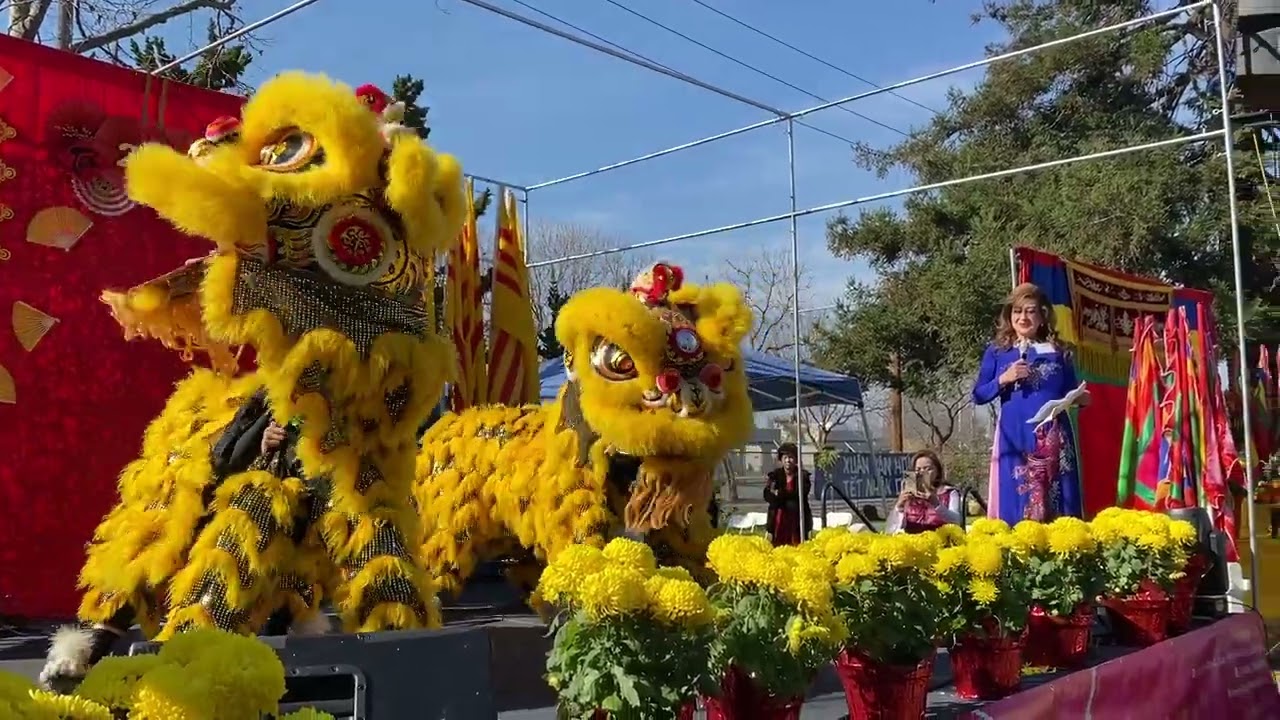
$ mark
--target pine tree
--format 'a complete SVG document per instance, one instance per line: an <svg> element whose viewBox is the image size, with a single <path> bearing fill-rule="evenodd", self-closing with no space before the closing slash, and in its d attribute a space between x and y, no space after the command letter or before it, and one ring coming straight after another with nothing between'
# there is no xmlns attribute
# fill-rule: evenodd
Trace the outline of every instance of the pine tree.
<svg viewBox="0 0 1280 720"><path fill-rule="evenodd" d="M570 297L561 292L557 281L552 279L547 290L546 305L549 315L549 320L545 327L539 332L537 341L539 355L543 360L563 357L564 349L555 335L555 324L559 313Z"/></svg>

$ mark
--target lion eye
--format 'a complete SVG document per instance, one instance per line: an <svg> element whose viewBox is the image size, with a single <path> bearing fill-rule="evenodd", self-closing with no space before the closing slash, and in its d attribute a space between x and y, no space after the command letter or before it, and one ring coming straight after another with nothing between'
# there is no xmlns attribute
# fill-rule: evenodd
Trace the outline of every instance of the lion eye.
<svg viewBox="0 0 1280 720"><path fill-rule="evenodd" d="M624 350L616 344L600 341L592 352L592 365L596 372L607 380L616 381L623 381L635 378L638 374L633 358Z"/></svg>
<svg viewBox="0 0 1280 720"><path fill-rule="evenodd" d="M311 134L296 128L290 128L283 131L271 142L262 147L259 153L259 168L274 172L296 172L321 159L323 154L317 141Z"/></svg>

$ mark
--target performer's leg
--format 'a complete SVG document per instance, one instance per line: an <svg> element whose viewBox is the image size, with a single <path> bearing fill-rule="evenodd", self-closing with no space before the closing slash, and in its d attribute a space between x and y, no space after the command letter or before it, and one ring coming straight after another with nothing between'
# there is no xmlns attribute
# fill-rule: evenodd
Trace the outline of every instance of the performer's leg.
<svg viewBox="0 0 1280 720"><path fill-rule="evenodd" d="M39 681L46 689L61 693L70 693L100 659L108 655L115 642L125 636L134 623L134 611L126 605L105 621L82 626L66 626L58 629L50 640L50 647L45 665L40 672Z"/></svg>
<svg viewBox="0 0 1280 720"><path fill-rule="evenodd" d="M170 590L171 608L161 639L193 627L213 627L250 635L264 625L274 608L275 592L280 569L287 565L296 549L290 535L304 497L303 484L295 478L281 479L266 471L250 471L231 476L218 488L212 508L212 517L200 533L190 552L188 562L177 574Z"/></svg>

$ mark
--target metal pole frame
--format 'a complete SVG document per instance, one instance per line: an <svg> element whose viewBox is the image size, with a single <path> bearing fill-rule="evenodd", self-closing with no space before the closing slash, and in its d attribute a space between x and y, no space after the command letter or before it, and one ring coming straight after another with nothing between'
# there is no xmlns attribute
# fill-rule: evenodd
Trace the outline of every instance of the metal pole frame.
<svg viewBox="0 0 1280 720"><path fill-rule="evenodd" d="M1246 340L1242 250L1240 238L1233 151L1234 141L1229 100L1226 67L1226 49L1222 32L1223 16L1219 3L1211 2L1215 37L1222 120L1222 132L1226 167L1236 306L1237 349L1240 359L1239 366L1242 421L1246 453L1245 469L1249 519L1250 587L1252 605L1255 610L1260 610L1260 578L1257 545L1255 494L1256 473L1252 437L1251 406Z"/></svg>
<svg viewBox="0 0 1280 720"><path fill-rule="evenodd" d="M788 119L785 127L786 133L789 182L791 266L793 298L792 307L793 333L793 380L795 423L797 447L797 491L800 496L797 508L801 541L807 539L806 522L808 514L806 502L810 489L804 482L804 465L803 458L805 437L803 421L803 394L801 390L801 381L800 278L797 202L794 136L794 120ZM825 515L822 522L825 528L826 522Z"/></svg>

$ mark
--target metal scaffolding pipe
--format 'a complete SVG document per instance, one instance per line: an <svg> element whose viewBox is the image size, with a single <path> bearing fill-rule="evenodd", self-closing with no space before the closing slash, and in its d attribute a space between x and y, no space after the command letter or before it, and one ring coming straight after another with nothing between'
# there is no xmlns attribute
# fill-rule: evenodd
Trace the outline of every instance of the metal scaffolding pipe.
<svg viewBox="0 0 1280 720"><path fill-rule="evenodd" d="M878 88L745 126L630 159L604 166L600 168L530 185L528 189L533 190L556 185L653 159L760 128L798 118L837 106L901 89L910 86L1058 46L1082 39L1129 28L1184 13L1211 4L1213 0L1202 0L1200 2L1163 11L1120 23L1096 29L1065 38L1055 40L957 66Z"/></svg>
<svg viewBox="0 0 1280 720"><path fill-rule="evenodd" d="M1163 147L1201 142L1223 136L1225 130L1219 129L1185 136L1023 166L880 193L805 209L707 229L621 247L600 250L532 263L528 267L547 266L657 246L781 221L855 206L872 202L984 180L994 179L1093 160L1119 156Z"/></svg>
<svg viewBox="0 0 1280 720"><path fill-rule="evenodd" d="M301 0L279 11L227 34L190 53L161 66L150 72L152 76L159 75L201 55L211 50L216 49L236 39L294 13L313 4L319 0Z"/></svg>

